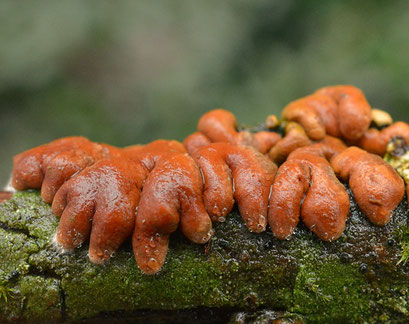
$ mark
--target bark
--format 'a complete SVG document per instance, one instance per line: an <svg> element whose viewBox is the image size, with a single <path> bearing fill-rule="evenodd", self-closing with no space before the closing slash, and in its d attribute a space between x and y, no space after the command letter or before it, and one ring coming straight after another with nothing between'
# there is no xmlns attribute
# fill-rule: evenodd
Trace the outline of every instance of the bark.
<svg viewBox="0 0 409 324"><path fill-rule="evenodd" d="M227 322L241 323L260 322L281 318L310 323L343 322L409 322L409 266L399 260L407 249L409 239L408 208L406 196L395 212L390 224L384 227L372 226L360 211L351 196L351 208L346 230L340 239L332 243L322 242L300 224L290 241L280 241L274 238L270 229L260 234L249 232L237 212L233 212L226 221L215 225L215 235L207 245L190 244L179 232L172 235L167 261L160 273L154 276L143 275L137 267L132 254L130 242L126 243L105 266L92 265L88 260L86 245L69 255L60 255L50 243L59 221L52 213L49 206L42 202L37 192L22 192L0 205L0 320L57 321L84 319L109 322L113 317L144 322L186 322L190 318L196 318L197 322Z"/></svg>

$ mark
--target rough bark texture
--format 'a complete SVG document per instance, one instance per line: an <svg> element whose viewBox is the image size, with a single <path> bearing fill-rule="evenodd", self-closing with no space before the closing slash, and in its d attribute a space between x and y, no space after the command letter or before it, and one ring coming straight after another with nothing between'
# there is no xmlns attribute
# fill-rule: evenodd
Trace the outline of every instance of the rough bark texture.
<svg viewBox="0 0 409 324"><path fill-rule="evenodd" d="M230 321L236 323L262 323L267 320L286 318L292 321L319 322L409 322L409 266L400 260L409 240L408 209L406 197L395 212L390 224L384 227L377 227L370 224L359 210L352 197L350 215L344 235L336 242L325 244L302 226L298 226L291 240L279 241L273 237L270 230L260 234L249 233L237 212L232 212L226 222L215 224L216 234L206 246L191 244L179 232L172 235L167 261L161 272L154 276L143 275L135 264L129 242L104 266L93 265L88 260L86 246L69 255L59 255L50 243L58 222L48 206L42 202L37 192L22 192L0 205L0 320L5 320L54 321L86 319L112 320L111 316L126 319L130 318L170 323L186 322L186 318L196 318L198 322Z"/></svg>

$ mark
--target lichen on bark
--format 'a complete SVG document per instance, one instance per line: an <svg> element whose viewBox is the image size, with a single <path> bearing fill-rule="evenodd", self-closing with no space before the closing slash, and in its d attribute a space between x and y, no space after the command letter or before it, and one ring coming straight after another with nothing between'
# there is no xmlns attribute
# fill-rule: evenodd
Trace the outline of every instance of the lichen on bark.
<svg viewBox="0 0 409 324"><path fill-rule="evenodd" d="M59 221L52 213L49 206L43 203L38 192L18 192L12 199L0 205L0 291L6 291L7 299L0 297L0 316L1 320L20 319L33 319L74 320L112 314L127 316L141 310L161 311L205 308L233 313L241 310L249 318L261 309L267 309L262 315L279 313L308 322L401 322L409 321L409 266L400 262L399 232L408 228L408 206L405 198L394 213L391 223L383 227L376 227L368 222L355 203L351 193L351 211L345 232L338 241L330 243L322 242L302 225L298 226L291 240L283 241L276 240L270 231L258 234L249 232L237 211L233 211L224 223L215 224L215 235L207 245L190 244L179 231L172 235L167 261L160 273L154 276L143 275L137 267L132 254L130 242L126 242L107 264L100 266L91 264L87 257L87 247L83 246L71 254L61 255L53 247L51 240Z"/></svg>

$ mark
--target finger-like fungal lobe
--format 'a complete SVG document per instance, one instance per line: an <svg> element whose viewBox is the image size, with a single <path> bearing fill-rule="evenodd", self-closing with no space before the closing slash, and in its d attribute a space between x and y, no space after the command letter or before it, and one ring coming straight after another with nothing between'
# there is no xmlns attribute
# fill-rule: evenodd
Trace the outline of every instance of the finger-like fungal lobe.
<svg viewBox="0 0 409 324"><path fill-rule="evenodd" d="M282 115L283 119L297 122L303 126L308 136L314 140L320 140L324 138L325 134L350 140L356 140L360 138L369 127L371 122L371 108L362 91L355 87L347 85L340 85L321 88L311 95L292 102L284 108Z"/></svg>
<svg viewBox="0 0 409 324"><path fill-rule="evenodd" d="M253 136L254 141L253 145L257 151L258 151L263 154L268 153L272 147L274 147L282 138L280 137L282 136L277 133L265 131L259 131L261 132L254 133Z"/></svg>
<svg viewBox="0 0 409 324"><path fill-rule="evenodd" d="M198 125L198 133L194 133L183 142L190 155L194 153L195 149L210 143L220 143L218 142L252 146L264 154L268 152L273 145L282 137L278 134L273 132L265 131L259 132L254 134L247 131L238 131L236 117L229 111L222 109L215 109L204 114L200 119ZM206 138L210 142L206 143Z"/></svg>
<svg viewBox="0 0 409 324"><path fill-rule="evenodd" d="M344 182L348 182L351 189L359 206L373 224L378 225L384 225L389 222L393 211L401 201L404 195L404 184L402 179L393 168L378 156L367 152L357 147L350 147L331 159L331 165L339 178Z"/></svg>
<svg viewBox="0 0 409 324"><path fill-rule="evenodd" d="M298 124L294 122L291 122L286 125L285 129L286 135L275 144L271 149L268 154L270 158L274 163L279 164L283 163L287 158L289 154L298 148L306 146L312 144L312 142L307 135L303 128Z"/></svg>
<svg viewBox="0 0 409 324"><path fill-rule="evenodd" d="M202 133L213 142L222 142L235 144L252 145L253 140L251 134L248 132L239 132L237 129L237 121L235 116L230 112L226 110L222 109L215 109L204 114L200 119L198 123L198 131Z"/></svg>
<svg viewBox="0 0 409 324"><path fill-rule="evenodd" d="M186 153L185 147L180 142L173 140L156 140L146 145L137 145L126 147L124 150L123 155L131 159L141 161L148 170L152 171L155 166L157 162L170 156L174 154L181 153Z"/></svg>
<svg viewBox="0 0 409 324"><path fill-rule="evenodd" d="M338 110L335 100L328 96L314 94L297 100L290 103L285 107L282 113L282 119L293 121L299 123L303 127L310 138L314 140L320 140L324 138L327 129L331 132L333 136L339 136L340 134L337 117Z"/></svg>
<svg viewBox="0 0 409 324"><path fill-rule="evenodd" d="M390 141L395 138L399 137L405 140L409 145L409 124L402 122L396 122L391 125L381 130L373 128L370 129L365 132L362 138L360 138L356 145L365 150L371 153L376 154L381 156L385 155L387 146Z"/></svg>
<svg viewBox="0 0 409 324"><path fill-rule="evenodd" d="M333 157L337 155L347 149L346 144L341 140L337 138L327 135L322 141L306 146L304 146L302 152L324 157L329 161Z"/></svg>
<svg viewBox="0 0 409 324"><path fill-rule="evenodd" d="M213 233L211 220L206 211L202 198L203 184L200 170L191 157L186 154L179 153L158 161L144 184L143 191L138 209L132 243L136 261L140 269L147 274L153 274L159 271L165 261L170 234L175 231L180 223L182 231L187 238L196 243L206 243Z"/></svg>
<svg viewBox="0 0 409 324"><path fill-rule="evenodd" d="M206 208L213 220L220 221L224 221L226 217L230 212L236 200L241 214L247 226L251 231L258 232L264 231L267 223L267 218L268 200L272 184L277 168L270 160L252 147L237 145L233 145L226 143L214 143L198 150L193 156L202 171L204 180L204 190L203 195Z"/></svg>
<svg viewBox="0 0 409 324"><path fill-rule="evenodd" d="M307 146L296 150L292 152L285 163L280 166L274 181L271 194L268 221L275 236L280 239L285 239L291 236L301 217L305 225L321 239L325 241L333 241L340 237L344 230L349 209L349 197L344 187L337 178L329 163L316 147L311 149Z"/></svg>
<svg viewBox="0 0 409 324"><path fill-rule="evenodd" d="M100 160L63 184L55 196L52 206L53 213L60 217L60 221L56 236L56 244L67 251L79 246L90 238L89 253L90 260L95 263L104 263L123 242L127 238L131 236L135 223L135 212L139 202L142 185L148 174L147 169L140 162L122 157Z"/></svg>
<svg viewBox="0 0 409 324"><path fill-rule="evenodd" d="M339 154L348 148L347 147L346 145L343 141L338 138L330 136L327 135L323 140L318 143L311 145L311 149L312 148L316 150L329 161L333 157Z"/></svg>
<svg viewBox="0 0 409 324"><path fill-rule="evenodd" d="M42 145L19 154L14 157L14 166L12 174L12 184L14 188L18 190L31 189L41 189L41 195L43 200L48 203L51 203L56 193L63 183L80 171L101 159L109 157L119 156L121 150L110 145L94 143L83 137L69 137L56 140L48 144Z"/></svg>
<svg viewBox="0 0 409 324"><path fill-rule="evenodd" d="M372 119L371 108L365 96L361 90L351 85L340 85L336 86L331 86L322 88L317 91L316 94L327 95L336 101L338 109L338 115L339 129L342 137L348 140L352 140L360 138L369 127Z"/></svg>
<svg viewBox="0 0 409 324"><path fill-rule="evenodd" d="M210 139L206 137L203 133L199 132L195 132L187 137L186 138L183 143L187 151L190 155L192 155L200 148L208 145L212 143Z"/></svg>

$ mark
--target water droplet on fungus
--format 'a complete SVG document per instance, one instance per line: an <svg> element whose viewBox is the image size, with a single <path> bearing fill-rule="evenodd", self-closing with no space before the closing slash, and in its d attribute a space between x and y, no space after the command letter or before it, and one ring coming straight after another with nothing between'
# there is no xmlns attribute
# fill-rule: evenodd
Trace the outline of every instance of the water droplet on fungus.
<svg viewBox="0 0 409 324"><path fill-rule="evenodd" d="M151 237L149 242L149 246L153 248L157 247L156 246L156 244L154 240L154 237Z"/></svg>
<svg viewBox="0 0 409 324"><path fill-rule="evenodd" d="M153 270L155 270L158 266L158 261L154 258L150 258L148 262L147 263L148 267L152 269Z"/></svg>

